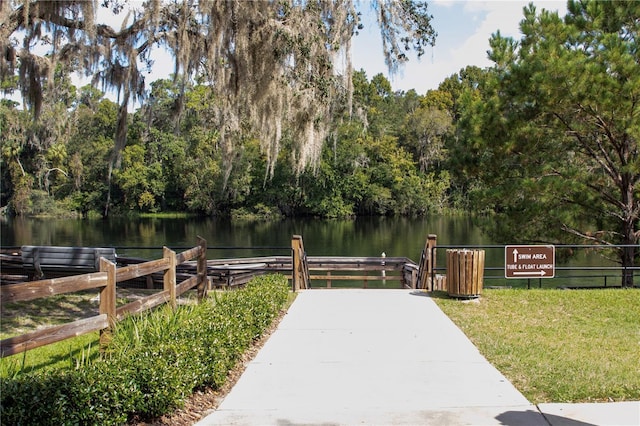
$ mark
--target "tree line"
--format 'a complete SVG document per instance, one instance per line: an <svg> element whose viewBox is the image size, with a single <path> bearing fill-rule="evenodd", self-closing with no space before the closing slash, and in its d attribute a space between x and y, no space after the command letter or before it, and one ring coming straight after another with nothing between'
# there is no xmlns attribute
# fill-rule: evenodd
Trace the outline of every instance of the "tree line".
<svg viewBox="0 0 640 426"><path fill-rule="evenodd" d="M495 33L490 40L491 68L465 67L425 94L392 91L389 81L382 74L369 78L364 71L348 72L349 80L336 80L327 73L305 74L316 67L329 66L310 59L312 39L298 38L271 26L277 67L270 55L253 51L266 65L232 53L217 64L243 60L250 69L267 70L282 86L274 86L258 71L244 80L211 80L204 69L185 77L153 82L140 109L123 115L127 102L116 104L93 87L74 88L69 81L70 69L59 63L41 89L36 120L33 109L19 110L11 101L3 100L0 112L2 131L2 205L21 215L59 209L88 215L139 212L184 211L207 215L344 217L358 215L423 215L452 208L478 213L486 230L498 241L622 245L612 252L624 266L638 264L640 201L639 113L640 85L640 53L638 46L639 2L568 1L566 16L528 5L523 11L520 41ZM405 4L392 15L411 24L420 49L431 36L428 15L416 2L398 2ZM300 2L301 10L279 9L270 12L284 26L299 13L315 13L320 22L333 22L335 16L311 2ZM341 17L351 24L344 38L330 45L326 26L314 39L330 50L358 31L356 12ZM1 67L4 89L25 89L24 75ZM264 94L254 87L251 94L230 93L228 84L267 84ZM396 39L389 63L393 66L405 59ZM215 13L245 13L256 26L258 16L245 9ZM278 97L278 87L287 87L287 99ZM625 285L632 285L632 271L622 279ZM411 37L401 38L409 48ZM234 37L226 47L236 46Z"/></svg>
<svg viewBox="0 0 640 426"><path fill-rule="evenodd" d="M359 215L422 215L449 207L450 176L446 168L445 139L453 130L451 115L435 92L420 97L415 91L393 92L389 81L381 73L368 80L364 71L353 73L355 114L337 116L333 132L322 146L320 162L300 170L295 160L298 145L287 132L283 134L277 160L273 168L260 145L260 134L247 127L232 146L221 143L219 130L215 125L218 95L210 85L196 83L184 89L169 79L152 82L148 103L129 115L127 146L123 149L121 167L113 172L112 183L107 178L109 163L115 144L113 138L118 120L118 105L90 85L76 89L63 74L54 86L60 100L54 104L45 106L40 120L35 124L27 111L17 109L15 103L4 101L0 110L5 139L3 145L3 205L9 205L13 213L20 215L41 214L47 212L77 212L84 216L104 214L107 200L110 214L179 211L202 215L229 215L345 217ZM184 102L180 119L175 116L177 102Z"/></svg>

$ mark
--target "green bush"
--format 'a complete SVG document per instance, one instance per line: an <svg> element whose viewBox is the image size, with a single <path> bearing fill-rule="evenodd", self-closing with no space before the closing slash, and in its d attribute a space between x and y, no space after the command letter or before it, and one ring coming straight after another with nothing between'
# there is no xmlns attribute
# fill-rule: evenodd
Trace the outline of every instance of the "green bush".
<svg viewBox="0 0 640 426"><path fill-rule="evenodd" d="M262 221L279 220L283 218L282 212L276 207L267 206L261 203L259 203L251 208L243 207L231 210L231 219L234 221L244 221L248 222L255 221Z"/></svg>
<svg viewBox="0 0 640 426"><path fill-rule="evenodd" d="M18 374L14 377L0 381L0 410L2 414L2 424L20 425L123 424L135 417L146 420L168 413L181 406L194 389L210 386L217 388L223 384L229 371L236 363L244 352L266 329L284 306L288 297L287 279L281 275L266 275L254 279L244 289L216 295L213 300L194 306L182 306L174 311L166 307L141 315L131 317L116 326L108 349L100 359L82 366L76 370Z"/></svg>

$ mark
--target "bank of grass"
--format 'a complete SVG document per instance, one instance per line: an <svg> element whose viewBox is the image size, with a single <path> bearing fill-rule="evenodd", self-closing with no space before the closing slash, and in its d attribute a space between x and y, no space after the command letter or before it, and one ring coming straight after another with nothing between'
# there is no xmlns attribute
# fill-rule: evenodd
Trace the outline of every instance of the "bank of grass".
<svg viewBox="0 0 640 426"><path fill-rule="evenodd" d="M73 369L85 364L90 361L95 359L99 353L99 333L95 332L86 334L7 357L0 359L0 380L11 378L24 373L52 371L63 369Z"/></svg>
<svg viewBox="0 0 640 426"><path fill-rule="evenodd" d="M193 217L196 217L196 215L191 213L183 212L157 212L153 213L140 213L135 215L140 218L163 219L185 219Z"/></svg>
<svg viewBox="0 0 640 426"><path fill-rule="evenodd" d="M133 316L117 324L106 352L94 358L75 358L68 368L25 368L14 370L0 381L0 410L2 414L2 424L37 424L41 425L84 424L121 425L133 420L146 421L171 412L182 405L194 390L209 387L217 389L223 385L229 372L255 340L267 329L278 314L291 300L287 279L281 275L266 275L254 279L242 290L218 294L204 303L179 306L175 312L166 305L144 314Z"/></svg>
<svg viewBox="0 0 640 426"><path fill-rule="evenodd" d="M640 291L636 289L594 290L485 290L478 302L464 302L439 295L434 299L441 308L469 337L485 357L509 379L532 403L555 402L588 402L640 400Z"/></svg>

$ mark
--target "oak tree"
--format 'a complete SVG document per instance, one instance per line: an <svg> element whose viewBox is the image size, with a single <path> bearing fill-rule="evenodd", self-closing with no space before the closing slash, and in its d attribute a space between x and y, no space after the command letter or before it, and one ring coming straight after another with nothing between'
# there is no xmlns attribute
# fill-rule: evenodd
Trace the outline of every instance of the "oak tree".
<svg viewBox="0 0 640 426"><path fill-rule="evenodd" d="M173 59L173 77L183 88L196 77L214 87L218 97L217 128L227 152L233 152L235 136L247 122L259 135L262 149L269 161L271 174L279 152L283 132L289 132L295 144L292 154L294 165L298 171L318 159L335 111L350 105L351 79L350 42L361 26L360 15L353 0L251 1L149 0L132 9L125 0L57 1L11 0L0 2L0 81L18 74L20 90L27 106L38 119L47 101L46 93L53 90L55 71L82 72L103 89L114 89L118 92L119 106L114 148L109 165L109 181L114 169L119 168L126 139L130 104L144 99L146 92L145 71L154 66L152 51L165 48ZM407 51L413 49L421 56L427 45L434 43L435 35L426 3L412 0L376 0L371 3L381 31L386 62L392 72L408 59ZM106 24L98 18L105 10L114 15L124 16L120 28ZM176 104L174 118L180 119L183 108L181 96Z"/></svg>

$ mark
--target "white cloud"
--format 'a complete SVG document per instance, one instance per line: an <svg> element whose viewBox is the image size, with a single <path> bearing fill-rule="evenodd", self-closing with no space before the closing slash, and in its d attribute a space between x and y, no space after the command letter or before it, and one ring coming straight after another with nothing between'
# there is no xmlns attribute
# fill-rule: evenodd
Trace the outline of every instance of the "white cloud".
<svg viewBox="0 0 640 426"><path fill-rule="evenodd" d="M407 90L414 89L421 95L430 89L435 89L445 79L468 65L486 67L492 65L487 56L491 34L499 30L503 36L509 36L520 39L519 23L523 16L522 9L530 2L525 0L491 1L433 0L429 2L429 11L434 15L433 24L438 34L435 47L429 48L420 60L414 55L410 55L410 61L402 67L395 76L389 76L382 54L382 48L379 30L373 16L365 15L365 27L353 41L352 55L354 68L365 70L369 79L381 72L391 81L394 90ZM161 49L156 49L153 54L156 63L147 78L147 84L160 78L167 78L173 70L168 54ZM533 2L538 9L559 10L562 15L566 9L566 2L555 0L537 0ZM98 17L98 21L119 28L122 24L124 14L114 17L108 13ZM74 84L83 85L89 81L83 76L73 76ZM134 0L129 3L136 8L141 2Z"/></svg>
<svg viewBox="0 0 640 426"><path fill-rule="evenodd" d="M468 65L483 67L491 66L491 62L487 57L490 36L498 30L503 35L520 39L519 24L523 17L523 9L530 1L451 1L437 0L429 3L429 8L434 17L433 24L438 33L435 47L429 50L420 61L413 55L410 60L396 76L389 76L382 59L380 38L372 31L363 33L367 38L356 39L354 43L354 65L356 69L364 68L369 78L378 73L387 75L394 89L406 91L413 88L421 95L430 89L436 89L440 82ZM562 14L567 9L564 1L539 0L533 2L538 9L559 10Z"/></svg>

